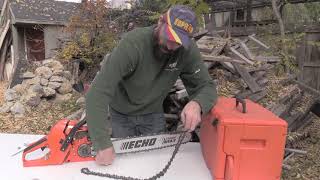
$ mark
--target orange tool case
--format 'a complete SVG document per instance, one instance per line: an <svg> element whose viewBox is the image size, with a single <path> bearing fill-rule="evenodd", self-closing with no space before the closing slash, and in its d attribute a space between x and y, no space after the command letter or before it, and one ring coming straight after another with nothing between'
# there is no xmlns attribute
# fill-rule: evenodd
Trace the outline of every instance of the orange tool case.
<svg viewBox="0 0 320 180"><path fill-rule="evenodd" d="M214 180L280 180L287 130L287 123L268 110L257 104L249 100L245 100L237 98L222 98L218 99L217 103L210 113L204 117L201 123L200 134L200 140L203 156Z"/></svg>

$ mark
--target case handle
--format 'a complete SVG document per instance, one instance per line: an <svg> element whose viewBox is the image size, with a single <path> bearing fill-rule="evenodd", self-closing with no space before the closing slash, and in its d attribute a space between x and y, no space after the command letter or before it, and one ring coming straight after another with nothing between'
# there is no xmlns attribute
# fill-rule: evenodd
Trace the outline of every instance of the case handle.
<svg viewBox="0 0 320 180"><path fill-rule="evenodd" d="M246 103L245 99L244 99L240 97L235 97L236 99L236 106L237 108L240 102L242 105L242 109L243 107L242 112L243 113L247 113Z"/></svg>

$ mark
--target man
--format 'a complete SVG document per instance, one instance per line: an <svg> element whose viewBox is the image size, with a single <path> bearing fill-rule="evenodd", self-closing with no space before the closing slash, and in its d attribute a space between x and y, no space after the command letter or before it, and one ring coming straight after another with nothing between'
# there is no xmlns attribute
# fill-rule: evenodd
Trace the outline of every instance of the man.
<svg viewBox="0 0 320 180"><path fill-rule="evenodd" d="M216 100L216 92L215 87L206 68L201 60L200 53L195 43L190 39L196 27L196 15L186 6L178 5L169 9L159 20L157 26L138 28L128 33L113 51L93 82L91 87L86 96L86 102L87 122L90 136L97 154L96 157L96 163L103 165L108 165L113 162L115 155L113 147L107 130L106 119L108 111L107 107L109 104L112 123L112 137L123 137L134 136L144 134L157 133L165 130L165 123L162 106L163 101L179 76L183 81L189 95L190 101L184 108L181 114L181 119L186 130L193 131L199 123L201 119L201 113L207 113L212 107Z"/></svg>

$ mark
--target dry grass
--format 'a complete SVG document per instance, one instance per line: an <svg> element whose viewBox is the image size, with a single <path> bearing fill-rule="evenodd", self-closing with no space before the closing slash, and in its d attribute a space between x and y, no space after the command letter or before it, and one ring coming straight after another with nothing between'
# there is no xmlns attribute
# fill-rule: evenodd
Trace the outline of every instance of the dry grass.
<svg viewBox="0 0 320 180"><path fill-rule="evenodd" d="M5 81L1 81L3 82L0 82L0 104L1 106L4 102L4 94L8 84L9 83Z"/></svg>

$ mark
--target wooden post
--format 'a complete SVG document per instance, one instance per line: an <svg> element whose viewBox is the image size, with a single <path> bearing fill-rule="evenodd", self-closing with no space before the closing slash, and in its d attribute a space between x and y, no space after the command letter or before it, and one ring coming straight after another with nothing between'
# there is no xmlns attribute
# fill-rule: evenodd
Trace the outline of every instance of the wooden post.
<svg viewBox="0 0 320 180"><path fill-rule="evenodd" d="M9 40L7 39L4 40L4 45L0 52L1 52L0 59L0 81L3 81L4 80L4 76L5 72L4 72L7 52Z"/></svg>
<svg viewBox="0 0 320 180"><path fill-rule="evenodd" d="M246 4L247 8L246 24L247 26L251 25L252 17L252 0L247 0Z"/></svg>

